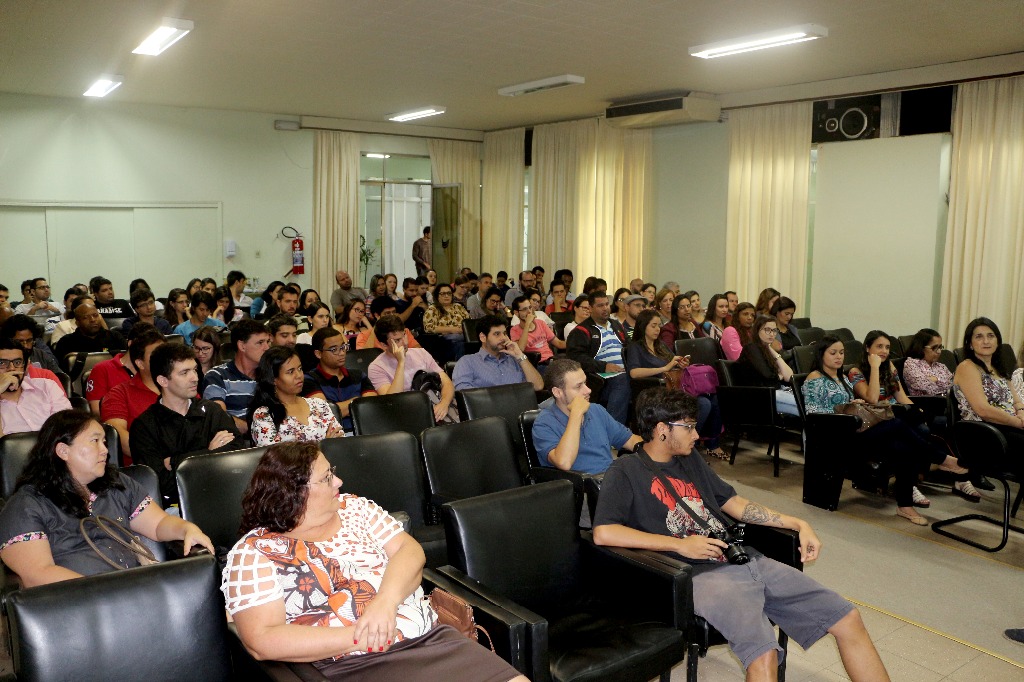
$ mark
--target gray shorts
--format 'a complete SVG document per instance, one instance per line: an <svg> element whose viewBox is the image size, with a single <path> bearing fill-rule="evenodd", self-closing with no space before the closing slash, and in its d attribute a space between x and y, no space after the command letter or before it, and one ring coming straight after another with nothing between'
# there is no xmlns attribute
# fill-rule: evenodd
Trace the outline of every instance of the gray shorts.
<svg viewBox="0 0 1024 682"><path fill-rule="evenodd" d="M725 564L696 571L693 578L694 612L703 617L727 639L731 648L746 669L757 658L773 648L783 655L769 618L805 650L825 635L830 628L853 609L853 605L836 593L822 586L799 570L760 555L753 554L749 563L742 565Z"/></svg>

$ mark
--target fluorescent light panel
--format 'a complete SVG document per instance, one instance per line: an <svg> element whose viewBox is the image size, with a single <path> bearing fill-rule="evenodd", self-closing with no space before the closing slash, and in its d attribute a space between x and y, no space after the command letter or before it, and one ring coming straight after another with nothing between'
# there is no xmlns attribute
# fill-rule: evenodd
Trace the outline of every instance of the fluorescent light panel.
<svg viewBox="0 0 1024 682"><path fill-rule="evenodd" d="M104 97L119 87L122 83L123 77L119 75L101 74L98 79L82 95L89 97Z"/></svg>
<svg viewBox="0 0 1024 682"><path fill-rule="evenodd" d="M390 154L372 153L367 153L364 155L366 158L381 159L386 159L390 158Z"/></svg>
<svg viewBox="0 0 1024 682"><path fill-rule="evenodd" d="M189 33L193 29L194 25L192 21L165 17L162 21L160 27L147 37L138 47L133 50L133 54L158 55Z"/></svg>
<svg viewBox="0 0 1024 682"><path fill-rule="evenodd" d="M404 122L445 113L446 108L438 106L427 106L405 112L398 113L388 116L388 120L398 122Z"/></svg>
<svg viewBox="0 0 1024 682"><path fill-rule="evenodd" d="M569 74L565 74L528 82L504 87L498 90L498 94L504 96L516 96L573 85L585 84L585 77Z"/></svg>
<svg viewBox="0 0 1024 682"><path fill-rule="evenodd" d="M689 52L691 56L710 59L813 40L829 36L827 27L814 24L805 24L775 31L757 34L745 37L690 47Z"/></svg>

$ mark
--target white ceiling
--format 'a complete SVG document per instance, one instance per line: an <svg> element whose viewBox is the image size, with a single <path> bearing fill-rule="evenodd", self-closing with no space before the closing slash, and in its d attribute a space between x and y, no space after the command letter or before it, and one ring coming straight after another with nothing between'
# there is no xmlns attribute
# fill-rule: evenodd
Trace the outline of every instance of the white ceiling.
<svg viewBox="0 0 1024 682"><path fill-rule="evenodd" d="M117 101L381 121L389 114L427 104L447 106L447 114L417 123L471 130L489 130L597 115L611 102L688 90L720 94L726 102L742 102L744 92L785 91L790 86L1012 54L997 68L1024 63L1024 0L451 0L0 0L0 91L77 98L100 73L123 74L125 84L108 98ZM830 33L828 39L715 60L690 58L687 47L803 23L825 24ZM130 53L165 15L195 21L195 31L158 58ZM565 73L584 75L587 84L515 98L498 96L498 87Z"/></svg>

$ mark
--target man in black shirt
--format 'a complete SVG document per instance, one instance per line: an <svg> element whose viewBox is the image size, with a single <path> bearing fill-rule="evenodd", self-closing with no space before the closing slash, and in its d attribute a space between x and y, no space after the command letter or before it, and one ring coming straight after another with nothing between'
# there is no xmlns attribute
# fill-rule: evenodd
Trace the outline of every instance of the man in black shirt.
<svg viewBox="0 0 1024 682"><path fill-rule="evenodd" d="M723 553L727 543L708 534L722 532L731 520L798 531L803 562L817 559L822 544L806 521L777 512L737 495L734 489L715 474L700 456L691 457L696 434L697 402L681 391L665 388L643 390L637 401L636 414L643 446L634 454L618 458L606 471L593 523L596 544L653 550L679 557L693 565L693 609L723 634L746 669L746 680L776 680L779 651L772 620L805 650L826 634L835 636L846 671L853 682L885 682L889 678L857 610L849 602L796 569L767 558L751 548L745 548L751 559L745 565L728 562Z"/></svg>
<svg viewBox="0 0 1024 682"><path fill-rule="evenodd" d="M72 380L77 379L76 372L72 372L67 360L67 354L75 352L110 352L112 355L126 348L123 336L117 331L104 328L101 315L97 307L90 299L79 304L74 311L77 328L73 333L66 335L59 340L54 348L54 353L63 370L71 375Z"/></svg>
<svg viewBox="0 0 1024 682"><path fill-rule="evenodd" d="M175 472L179 464L189 456L214 452L225 452L247 448L248 443L235 426L231 417L215 403L197 397L198 375L195 354L190 346L168 343L160 346L152 352L149 362L152 378L160 388L161 398L133 421L130 431L133 461L148 466L158 473L161 491L167 505L177 503L178 497Z"/></svg>
<svg viewBox="0 0 1024 682"><path fill-rule="evenodd" d="M100 315L105 319L121 319L131 317L134 313L127 300L116 298L111 280L102 277L94 277L90 283Z"/></svg>

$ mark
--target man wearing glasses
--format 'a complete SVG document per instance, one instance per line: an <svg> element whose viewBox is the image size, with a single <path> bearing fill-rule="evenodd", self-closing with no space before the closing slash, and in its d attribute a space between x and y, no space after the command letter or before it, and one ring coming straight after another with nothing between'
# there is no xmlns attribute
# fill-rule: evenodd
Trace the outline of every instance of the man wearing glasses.
<svg viewBox="0 0 1024 682"><path fill-rule="evenodd" d="M63 305L50 301L51 288L46 278L38 277L33 279L29 294L32 302L19 304L15 309L15 314L23 314L31 316L46 316L61 315L65 312Z"/></svg>
<svg viewBox="0 0 1024 682"><path fill-rule="evenodd" d="M337 404L342 417L342 426L346 432L351 432L353 428L350 412L351 401L358 397L377 395L367 376L358 370L350 370L345 367L347 346L346 338L335 327L326 327L313 333L311 344L314 354L319 361L317 366L304 376L303 397L316 397Z"/></svg>
<svg viewBox="0 0 1024 682"><path fill-rule="evenodd" d="M35 379L25 376L26 360L24 348L11 338L1 338L0 343L0 431L4 435L32 431L38 431L49 416L61 410L71 409L70 403L63 391L55 382L44 379Z"/></svg>

